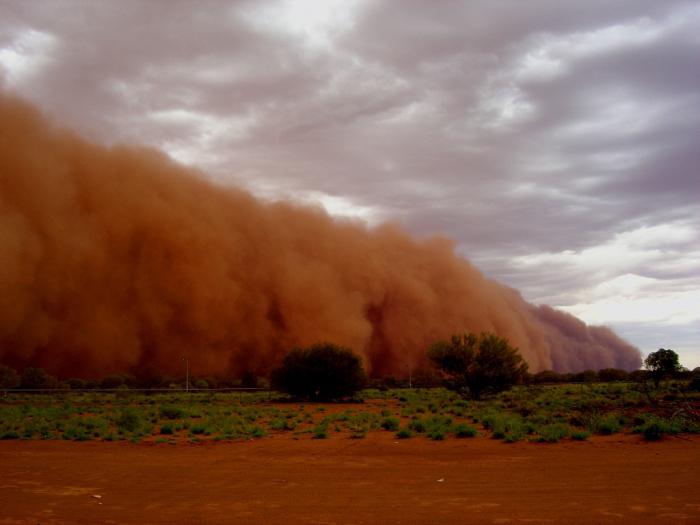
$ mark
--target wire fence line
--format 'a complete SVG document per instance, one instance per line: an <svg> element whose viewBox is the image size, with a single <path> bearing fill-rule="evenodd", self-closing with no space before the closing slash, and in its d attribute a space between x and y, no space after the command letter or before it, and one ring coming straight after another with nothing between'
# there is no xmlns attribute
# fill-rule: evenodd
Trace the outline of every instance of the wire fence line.
<svg viewBox="0 0 700 525"><path fill-rule="evenodd" d="M48 393L118 393L141 392L164 393L190 393L194 392L198 393L235 392L269 392L274 391L270 388L258 387L237 387L215 388L191 388L187 389L183 387L181 388L78 388L74 389L68 388L22 388L0 389L0 391L7 393L37 393L41 392Z"/></svg>

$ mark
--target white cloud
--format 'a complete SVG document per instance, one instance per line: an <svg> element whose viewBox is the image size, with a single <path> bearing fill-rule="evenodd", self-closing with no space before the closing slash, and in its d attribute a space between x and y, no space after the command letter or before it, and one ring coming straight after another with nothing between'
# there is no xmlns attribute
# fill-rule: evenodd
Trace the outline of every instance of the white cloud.
<svg viewBox="0 0 700 525"><path fill-rule="evenodd" d="M656 292L645 291L646 285L636 289L633 285L622 295L614 294L597 301L560 307L589 323L596 324L637 323L653 323L665 325L684 325L700 322L700 289L678 292L672 292L666 293L659 289L663 286L655 286ZM604 284L601 288L613 289L617 286L609 282ZM593 295L602 291L594 289Z"/></svg>
<svg viewBox="0 0 700 525"><path fill-rule="evenodd" d="M50 62L50 55L57 44L57 39L50 33L29 29L18 33L17 37L7 46L0 50L0 69L9 87L16 89L28 81L41 70L41 68Z"/></svg>
<svg viewBox="0 0 700 525"><path fill-rule="evenodd" d="M523 268L537 267L543 272L564 272L580 278L570 291L568 304L555 305L593 324L640 323L656 323L660 325L683 325L700 322L700 276L692 271L700 267L700 250L687 252L687 247L695 242L698 233L688 224L681 222L642 227L618 234L605 243L579 251L567 250L562 252L523 256L518 258L516 264ZM666 273L674 276L667 279L643 274L659 275Z"/></svg>
<svg viewBox="0 0 700 525"><path fill-rule="evenodd" d="M318 203L331 215L336 217L360 219L369 224L373 224L378 222L378 211L371 207L360 205L347 198L339 196L326 194L321 192L309 192L303 200L310 203Z"/></svg>
<svg viewBox="0 0 700 525"><path fill-rule="evenodd" d="M245 13L246 18L257 27L275 32L287 33L302 38L307 45L314 48L329 48L334 40L338 35L351 29L353 22L354 15L364 4L366 0L324 0L320 2L316 0L281 0Z"/></svg>
<svg viewBox="0 0 700 525"><path fill-rule="evenodd" d="M589 31L559 34L541 33L531 37L529 47L517 58L512 66L512 76L523 82L547 82L567 73L575 66L575 62L629 49L638 48L651 45L666 33L670 25L675 23L668 19L664 25L645 17L622 24L617 24Z"/></svg>
<svg viewBox="0 0 700 525"><path fill-rule="evenodd" d="M686 222L681 221L672 223L644 226L617 234L606 242L577 251L573 250L565 250L560 252L531 254L517 257L513 260L513 265L525 269L533 267L553 268L558 267L575 272L584 272L606 278L627 274L643 265L656 271L669 270L679 270L678 259L683 260L683 266L700 265L700 251L693 253L686 253L684 248L698 237L698 233L692 225ZM682 248L683 253L677 253L675 246Z"/></svg>

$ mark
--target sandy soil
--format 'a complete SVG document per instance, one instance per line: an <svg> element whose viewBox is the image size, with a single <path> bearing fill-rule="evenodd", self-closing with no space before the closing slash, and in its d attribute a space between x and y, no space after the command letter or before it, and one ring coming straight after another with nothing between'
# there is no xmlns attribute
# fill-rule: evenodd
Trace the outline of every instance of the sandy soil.
<svg viewBox="0 0 700 525"><path fill-rule="evenodd" d="M422 438L397 441L387 433L375 433L360 441L335 436L325 441L274 436L257 441L176 446L93 442L31 441L0 442L0 523L177 523L352 524L431 523L700 523L700 495L697 484L700 471L700 437L668 438L658 443L646 443L634 436L618 436L550 445L519 443L510 445L485 438L432 442Z"/></svg>

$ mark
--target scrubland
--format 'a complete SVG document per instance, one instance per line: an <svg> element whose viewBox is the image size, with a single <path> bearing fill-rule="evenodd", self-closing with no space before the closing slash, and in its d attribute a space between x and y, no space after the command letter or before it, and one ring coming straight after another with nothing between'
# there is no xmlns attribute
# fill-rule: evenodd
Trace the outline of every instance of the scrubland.
<svg viewBox="0 0 700 525"><path fill-rule="evenodd" d="M394 434L397 439L417 439L442 440L486 437L509 443L521 441L552 443L564 440L585 440L594 435L635 434L646 440L657 440L666 436L700 432L700 393L688 391L684 381L668 381L656 390L647 384L621 382L580 384L521 386L484 400L467 400L443 388L413 389L364 390L353 399L343 403L301 403L275 392L225 393L211 391L144 394L127 390L114 393L70 392L43 394L9 393L0 398L0 439L77 440L148 442L170 444L231 441L285 436L292 439L362 439L375 432Z"/></svg>

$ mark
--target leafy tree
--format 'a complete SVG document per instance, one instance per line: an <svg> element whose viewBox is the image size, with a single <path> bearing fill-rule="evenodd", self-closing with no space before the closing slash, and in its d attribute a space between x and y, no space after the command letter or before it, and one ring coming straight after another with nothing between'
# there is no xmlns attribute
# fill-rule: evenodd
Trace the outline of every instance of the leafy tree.
<svg viewBox="0 0 700 525"><path fill-rule="evenodd" d="M21 388L29 389L58 388L58 380L53 376L47 373L44 369L40 368L26 367L22 373L20 383Z"/></svg>
<svg viewBox="0 0 700 525"><path fill-rule="evenodd" d="M660 382L663 378L681 370L681 367L677 353L670 349L664 349L662 348L657 351L649 354L644 361L645 368L649 371L656 387L658 388Z"/></svg>
<svg viewBox="0 0 700 525"><path fill-rule="evenodd" d="M199 378L193 382L193 384L194 388L199 389L210 389L209 384L205 379Z"/></svg>
<svg viewBox="0 0 700 525"><path fill-rule="evenodd" d="M598 371L598 376L601 381L605 382L624 381L628 379L629 375L627 371L621 369L611 368L606 368Z"/></svg>
<svg viewBox="0 0 700 525"><path fill-rule="evenodd" d="M333 400L352 395L363 387L366 381L366 376L360 358L349 349L328 343L319 343L306 348L295 348L286 355L280 368L273 371L271 378L273 388L300 398L322 401Z"/></svg>
<svg viewBox="0 0 700 525"><path fill-rule="evenodd" d="M588 383L592 383L598 381L598 373L594 370L589 369L573 374L572 381L573 382Z"/></svg>
<svg viewBox="0 0 700 525"><path fill-rule="evenodd" d="M692 391L700 391L700 371L694 371L699 369L696 368L693 372L693 375L691 380L688 386L688 389Z"/></svg>
<svg viewBox="0 0 700 525"><path fill-rule="evenodd" d="M472 334L454 335L449 342L441 341L434 344L429 350L428 354L430 359L445 376L447 380L447 386L463 395L478 399L486 392L496 393L508 389L526 377L528 367L516 348L511 347L507 340L491 333L483 333L478 336Z"/></svg>
<svg viewBox="0 0 700 525"><path fill-rule="evenodd" d="M532 376L532 382L536 384L553 383L559 383L563 382L564 378L562 375L552 370L544 370L537 373Z"/></svg>
<svg viewBox="0 0 700 525"><path fill-rule="evenodd" d="M124 385L125 383L124 376L118 374L114 374L104 377L100 382L100 388L105 389L115 389Z"/></svg>
<svg viewBox="0 0 700 525"><path fill-rule="evenodd" d="M241 378L241 387L246 388L258 388L259 381L257 376L251 371L246 371Z"/></svg>
<svg viewBox="0 0 700 525"><path fill-rule="evenodd" d="M15 388L20 384L20 379L18 374L13 368L4 365L0 365L0 390L10 389Z"/></svg>
<svg viewBox="0 0 700 525"><path fill-rule="evenodd" d="M633 381L637 383L644 383L648 380L650 373L646 370L638 369L640 370L635 370L630 372L628 377L630 381Z"/></svg>

